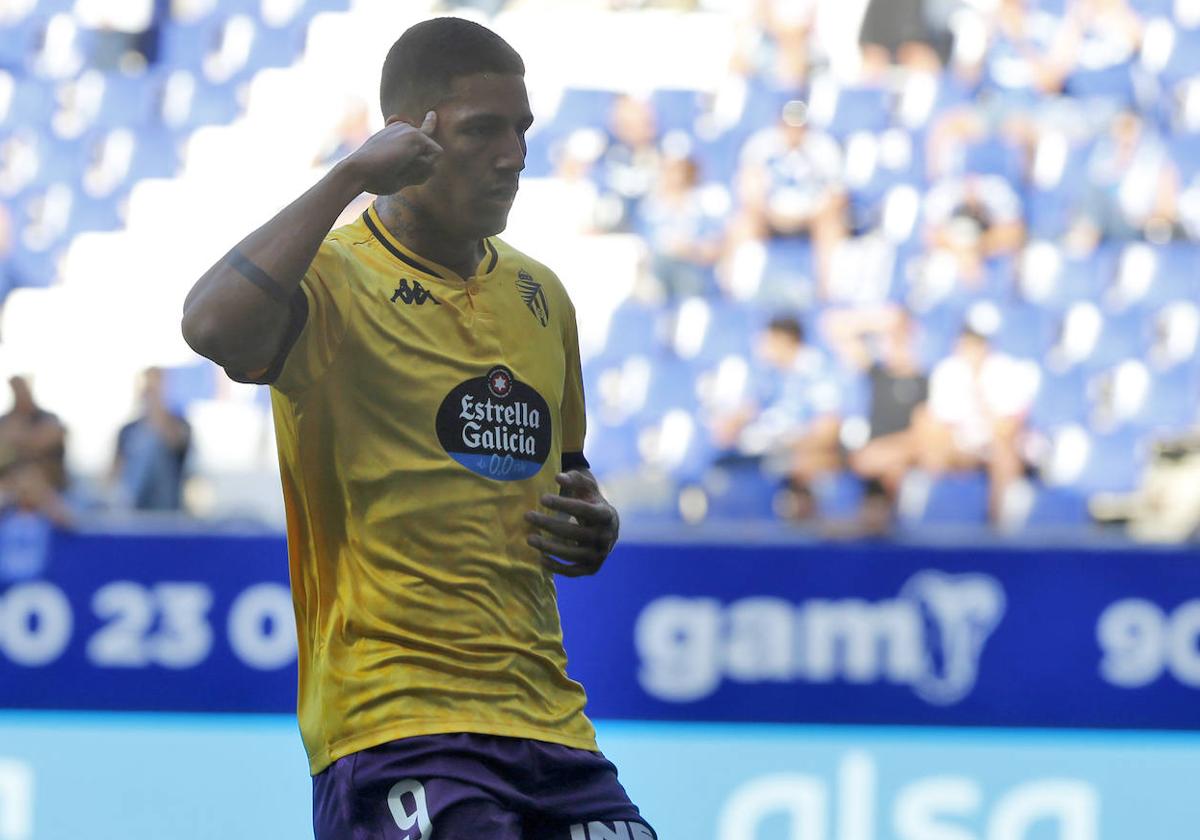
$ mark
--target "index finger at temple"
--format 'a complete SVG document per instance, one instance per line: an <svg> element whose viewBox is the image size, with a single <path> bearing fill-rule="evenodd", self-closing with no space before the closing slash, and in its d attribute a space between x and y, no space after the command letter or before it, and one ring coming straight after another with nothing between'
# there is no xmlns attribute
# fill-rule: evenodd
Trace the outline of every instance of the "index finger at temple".
<svg viewBox="0 0 1200 840"><path fill-rule="evenodd" d="M437 116L435 110L430 110L427 113L419 129L428 136L432 136L437 124Z"/></svg>

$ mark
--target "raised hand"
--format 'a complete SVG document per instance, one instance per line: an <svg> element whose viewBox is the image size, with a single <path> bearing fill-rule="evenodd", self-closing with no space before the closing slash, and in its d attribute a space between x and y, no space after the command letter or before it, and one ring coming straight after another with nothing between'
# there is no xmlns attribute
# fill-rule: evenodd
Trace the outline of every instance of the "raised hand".
<svg viewBox="0 0 1200 840"><path fill-rule="evenodd" d="M600 569L616 542L619 534L619 518L616 509L604 499L594 477L587 471L574 470L556 475L556 481L562 487L561 495L543 494L541 504L563 516L554 516L535 511L526 512L526 520L540 531L527 537L527 544L543 552L542 565L552 572L569 577L578 577L594 574Z"/></svg>
<svg viewBox="0 0 1200 840"><path fill-rule="evenodd" d="M437 122L436 112L430 110L419 128L401 121L391 123L369 138L344 161L357 173L364 191L377 195L390 195L410 186L419 185L429 178L443 149L433 138Z"/></svg>

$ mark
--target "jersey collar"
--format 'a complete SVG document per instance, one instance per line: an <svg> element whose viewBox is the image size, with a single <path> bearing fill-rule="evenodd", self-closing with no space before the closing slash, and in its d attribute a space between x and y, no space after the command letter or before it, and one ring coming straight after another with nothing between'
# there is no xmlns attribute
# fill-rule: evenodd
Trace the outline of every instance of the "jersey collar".
<svg viewBox="0 0 1200 840"><path fill-rule="evenodd" d="M425 274L444 281L453 282L463 282L464 278L452 270L417 254L400 242L384 225L372 203L363 214L362 218L369 231L394 257L410 267ZM485 238L483 242L485 254L476 270L474 278L481 278L491 273L497 266L499 259L498 253L490 238Z"/></svg>

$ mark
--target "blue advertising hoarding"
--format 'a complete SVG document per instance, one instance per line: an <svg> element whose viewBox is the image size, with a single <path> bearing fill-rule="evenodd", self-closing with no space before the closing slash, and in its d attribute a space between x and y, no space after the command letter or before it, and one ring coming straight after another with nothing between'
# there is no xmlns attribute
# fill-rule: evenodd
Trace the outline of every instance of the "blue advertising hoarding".
<svg viewBox="0 0 1200 840"><path fill-rule="evenodd" d="M779 725L601 722L599 744L620 768L621 781L664 840L1189 840L1200 826L1200 799L1193 793L1200 766L1200 735L1193 733L838 727ZM274 716L0 712L0 840L179 840L311 838L311 789L293 716Z"/></svg>
<svg viewBox="0 0 1200 840"><path fill-rule="evenodd" d="M1200 563L1180 552L1145 550L1084 550L964 549L864 544L727 546L630 543L620 546L600 575L558 584L571 673L589 688L589 714L601 719L1193 729L1200 723ZM258 712L292 712L295 695L295 642L283 540L277 537L55 535L44 571L0 584L0 708Z"/></svg>

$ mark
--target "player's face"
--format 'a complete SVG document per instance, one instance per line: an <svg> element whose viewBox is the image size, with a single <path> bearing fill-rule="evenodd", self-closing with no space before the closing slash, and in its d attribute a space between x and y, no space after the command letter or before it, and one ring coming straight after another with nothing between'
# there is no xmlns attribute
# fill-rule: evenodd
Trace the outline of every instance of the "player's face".
<svg viewBox="0 0 1200 840"><path fill-rule="evenodd" d="M420 188L419 201L440 227L454 237L477 239L498 233L506 227L508 215L517 191L519 174L525 166L526 145L525 134L533 121L524 81L519 75L477 74L454 79L449 97L437 107L437 125L434 138L444 150L430 179Z"/></svg>

